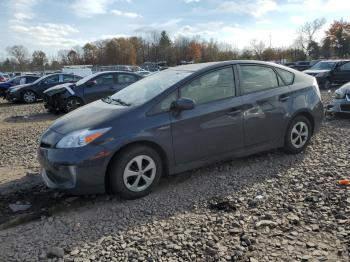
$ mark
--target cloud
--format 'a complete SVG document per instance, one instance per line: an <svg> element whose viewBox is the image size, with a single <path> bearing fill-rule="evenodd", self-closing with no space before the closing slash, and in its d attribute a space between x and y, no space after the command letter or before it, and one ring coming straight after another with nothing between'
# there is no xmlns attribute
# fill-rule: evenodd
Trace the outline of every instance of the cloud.
<svg viewBox="0 0 350 262"><path fill-rule="evenodd" d="M8 7L9 13L13 15L12 22L24 22L25 20L29 20L33 18L34 16L33 8L41 1L39 0L18 0L16 1L9 1L8 3Z"/></svg>
<svg viewBox="0 0 350 262"><path fill-rule="evenodd" d="M38 46L45 46L61 48L65 48L82 43L78 40L68 37L70 35L79 32L78 30L69 25L65 24L44 23L39 25L27 25L15 24L10 26L10 30L14 33L16 38L20 39L29 43L35 42Z"/></svg>
<svg viewBox="0 0 350 262"><path fill-rule="evenodd" d="M184 0L186 4L187 2L187 4L190 3L197 3L201 1L199 0Z"/></svg>
<svg viewBox="0 0 350 262"><path fill-rule="evenodd" d="M117 10L115 9L110 12L113 14L119 16L123 16L129 18L141 18L142 16L136 13L130 12L123 12L119 10Z"/></svg>
<svg viewBox="0 0 350 262"><path fill-rule="evenodd" d="M243 13L245 13L253 16L257 18L261 17L270 12L278 10L278 5L275 0L250 0L242 1L244 0L240 0L238 1L226 1L222 3L218 6L217 11L221 12L238 14Z"/></svg>
<svg viewBox="0 0 350 262"><path fill-rule="evenodd" d="M112 4L115 1L111 0L75 0L71 6L73 11L77 16L84 17L90 17L92 16L106 13L108 9L108 5Z"/></svg>

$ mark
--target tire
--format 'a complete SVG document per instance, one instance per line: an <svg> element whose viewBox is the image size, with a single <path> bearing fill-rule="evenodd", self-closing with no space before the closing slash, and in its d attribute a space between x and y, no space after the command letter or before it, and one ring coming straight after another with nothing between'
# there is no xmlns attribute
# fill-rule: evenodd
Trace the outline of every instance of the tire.
<svg viewBox="0 0 350 262"><path fill-rule="evenodd" d="M26 103L33 103L37 101L37 94L34 92L30 90L27 90L22 93L22 100Z"/></svg>
<svg viewBox="0 0 350 262"><path fill-rule="evenodd" d="M312 130L310 122L306 117L302 116L296 116L290 123L286 133L285 136L285 144L284 148L287 153L296 154L302 152L307 146L310 140L312 134Z"/></svg>
<svg viewBox="0 0 350 262"><path fill-rule="evenodd" d="M154 189L158 184L162 174L162 162L158 153L153 149L147 146L137 145L128 148L119 153L118 156L113 158L109 170L109 179L111 191L125 199L136 199L147 195L154 190ZM139 171L139 170L150 168L146 171Z"/></svg>
<svg viewBox="0 0 350 262"><path fill-rule="evenodd" d="M64 111L67 113L72 111L76 109L82 105L83 105L83 103L81 99L77 97L71 97L67 99L64 105Z"/></svg>

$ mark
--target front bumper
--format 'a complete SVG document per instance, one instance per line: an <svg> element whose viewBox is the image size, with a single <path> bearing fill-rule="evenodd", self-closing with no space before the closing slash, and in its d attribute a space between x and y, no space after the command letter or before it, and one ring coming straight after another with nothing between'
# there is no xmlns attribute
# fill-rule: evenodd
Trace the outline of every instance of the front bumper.
<svg viewBox="0 0 350 262"><path fill-rule="evenodd" d="M350 94L347 94L345 98L343 99L334 99L332 103L333 104L327 105L326 109L326 113L328 114L337 113L343 113L350 114Z"/></svg>
<svg viewBox="0 0 350 262"><path fill-rule="evenodd" d="M42 169L42 177L45 183L49 188L62 190L68 193L77 195L82 194L86 194L105 193L105 176L108 163L110 159L110 154L101 146L92 146L86 145L90 149L84 148L59 149L55 148L46 148L45 145L41 145L38 150L38 159Z"/></svg>
<svg viewBox="0 0 350 262"><path fill-rule="evenodd" d="M44 103L44 107L50 111L51 110L56 111L60 111L64 110L64 103L61 98L59 94L50 95L44 94L43 99Z"/></svg>
<svg viewBox="0 0 350 262"><path fill-rule="evenodd" d="M6 95L6 99L10 102L16 102L21 100L21 96L19 92L7 92Z"/></svg>

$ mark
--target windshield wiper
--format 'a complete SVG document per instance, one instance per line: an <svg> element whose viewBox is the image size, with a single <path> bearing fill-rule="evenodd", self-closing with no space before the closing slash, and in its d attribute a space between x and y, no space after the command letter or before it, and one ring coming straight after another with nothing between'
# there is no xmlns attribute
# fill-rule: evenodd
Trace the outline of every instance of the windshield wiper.
<svg viewBox="0 0 350 262"><path fill-rule="evenodd" d="M120 99L116 99L110 98L113 102L116 102L120 104L120 105L127 106L131 106L131 104L124 101Z"/></svg>

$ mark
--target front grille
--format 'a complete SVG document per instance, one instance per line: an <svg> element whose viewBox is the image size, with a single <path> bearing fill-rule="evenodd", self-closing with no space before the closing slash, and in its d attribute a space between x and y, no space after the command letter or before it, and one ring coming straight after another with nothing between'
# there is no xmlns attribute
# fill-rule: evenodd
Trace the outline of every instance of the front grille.
<svg viewBox="0 0 350 262"><path fill-rule="evenodd" d="M313 76L315 76L319 73L308 73L306 74Z"/></svg>
<svg viewBox="0 0 350 262"><path fill-rule="evenodd" d="M344 105L340 105L340 107L341 111L345 111L350 112L350 104L342 104Z"/></svg>
<svg viewBox="0 0 350 262"><path fill-rule="evenodd" d="M53 146L47 143L41 142L40 145L40 147L45 148L50 148Z"/></svg>

